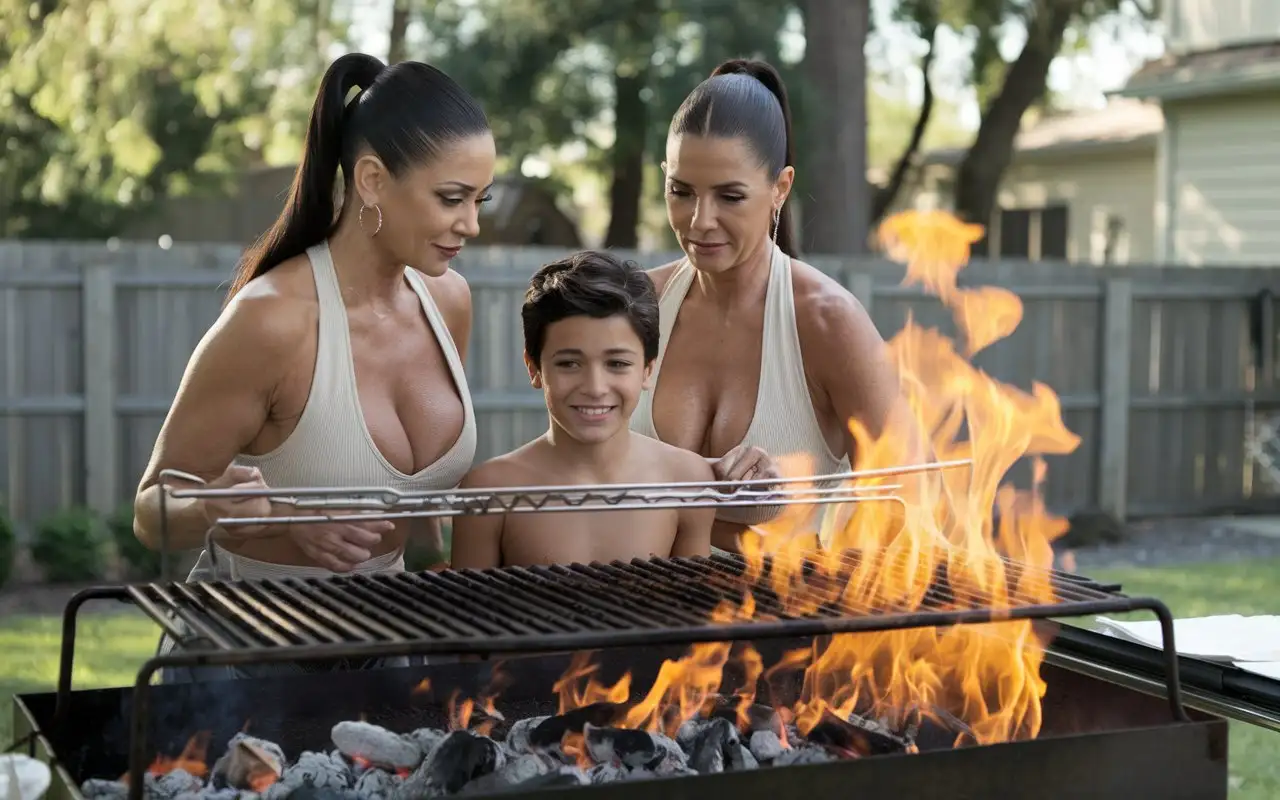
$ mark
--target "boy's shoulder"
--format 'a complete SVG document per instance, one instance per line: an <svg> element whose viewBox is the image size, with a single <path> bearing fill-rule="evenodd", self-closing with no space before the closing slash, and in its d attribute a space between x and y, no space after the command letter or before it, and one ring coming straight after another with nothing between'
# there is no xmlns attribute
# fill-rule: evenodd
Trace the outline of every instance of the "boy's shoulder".
<svg viewBox="0 0 1280 800"><path fill-rule="evenodd" d="M459 484L459 488L474 488L537 485L540 481L536 478L545 471L542 467L544 460L540 453L541 439L537 439L505 454L491 458L476 465L467 473Z"/></svg>
<svg viewBox="0 0 1280 800"><path fill-rule="evenodd" d="M667 480L681 482L707 482L715 480L711 462L694 452L668 444L656 439L632 432L633 441L637 443L647 457L652 459L651 463L659 464Z"/></svg>

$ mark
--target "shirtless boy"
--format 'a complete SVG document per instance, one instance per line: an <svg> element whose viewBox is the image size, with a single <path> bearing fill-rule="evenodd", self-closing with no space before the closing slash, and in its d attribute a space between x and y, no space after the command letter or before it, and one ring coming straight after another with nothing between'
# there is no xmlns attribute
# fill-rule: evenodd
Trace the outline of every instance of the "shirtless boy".
<svg viewBox="0 0 1280 800"><path fill-rule="evenodd" d="M532 279L522 309L526 363L533 387L542 389L549 414L548 432L512 452L478 465L463 480L459 488L714 481L712 467L699 455L629 431L629 419L648 380L659 345L659 310L653 282L643 270L603 252L585 251L542 267ZM708 555L715 508L529 512L454 517L451 566L456 569L516 565L582 563L654 557Z"/></svg>

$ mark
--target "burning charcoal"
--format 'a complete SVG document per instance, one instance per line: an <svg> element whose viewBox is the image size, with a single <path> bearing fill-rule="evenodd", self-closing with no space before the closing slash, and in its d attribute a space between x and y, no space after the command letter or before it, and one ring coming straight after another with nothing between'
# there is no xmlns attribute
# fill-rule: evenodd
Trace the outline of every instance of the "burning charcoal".
<svg viewBox="0 0 1280 800"><path fill-rule="evenodd" d="M537 749L542 749L558 745L567 732L581 733L585 725L606 726L616 721L623 714L623 707L617 704L606 702L599 702L580 707L560 715L549 717L533 728L529 736L530 747Z"/></svg>
<svg viewBox="0 0 1280 800"><path fill-rule="evenodd" d="M146 777L146 794L159 800L171 800L182 794L201 791L204 787L204 781L180 767L162 775L154 776L149 773Z"/></svg>
<svg viewBox="0 0 1280 800"><path fill-rule="evenodd" d="M525 792L548 788L589 785L590 781L586 773L577 767L560 765L553 771L529 778L515 785L489 786L484 778L474 781L462 790L461 795L485 793L499 794L509 792Z"/></svg>
<svg viewBox="0 0 1280 800"><path fill-rule="evenodd" d="M331 739L341 752L354 760L365 760L374 764L399 769L413 769L423 761L423 750L412 737L394 733L380 726L358 721L344 721L336 724L331 731Z"/></svg>
<svg viewBox="0 0 1280 800"><path fill-rule="evenodd" d="M975 743L978 739L971 727L961 719L944 710L935 708L923 713L915 712L904 733L904 738L922 752L953 749L966 743Z"/></svg>
<svg viewBox="0 0 1280 800"><path fill-rule="evenodd" d="M493 739L465 730L457 730L450 733L425 759L417 769L396 788L392 800L414 800L426 796L456 793L469 782L495 771L505 764L505 753Z"/></svg>
<svg viewBox="0 0 1280 800"><path fill-rule="evenodd" d="M824 748L804 743L796 747L786 750L772 762L774 767L806 765L825 763L837 760L837 757L833 755Z"/></svg>
<svg viewBox="0 0 1280 800"><path fill-rule="evenodd" d="M96 779L85 780L81 785L81 792L87 800L125 800L128 795L128 787L122 782L114 780Z"/></svg>
<svg viewBox="0 0 1280 800"><path fill-rule="evenodd" d="M749 740L749 749L758 761L764 762L771 761L781 755L784 749L778 734L770 730L758 730L751 733Z"/></svg>
<svg viewBox="0 0 1280 800"><path fill-rule="evenodd" d="M354 788L355 794L362 798L381 798L390 797L403 779L398 776L381 769L373 768L366 770L357 780Z"/></svg>
<svg viewBox="0 0 1280 800"><path fill-rule="evenodd" d="M697 735L691 747L688 762L690 767L702 774L751 769L758 766L756 759L742 743L736 728L728 719L717 718L710 721Z"/></svg>
<svg viewBox="0 0 1280 800"><path fill-rule="evenodd" d="M809 732L807 738L810 742L830 748L838 753L854 756L871 756L905 752L910 748L905 740L887 732L879 725L855 716L846 721L828 712Z"/></svg>
<svg viewBox="0 0 1280 800"><path fill-rule="evenodd" d="M471 781L463 789L461 794L483 794L500 791L517 786L523 787L526 783L542 776L558 771L561 764L551 756L534 753L509 759L500 769Z"/></svg>
<svg viewBox="0 0 1280 800"><path fill-rule="evenodd" d="M210 785L216 789L227 787L237 789L253 789L260 791L281 779L286 762L283 752L279 746L269 741L237 733L228 743L227 750L214 765L210 780Z"/></svg>
<svg viewBox="0 0 1280 800"><path fill-rule="evenodd" d="M266 800L282 800L291 796L294 791L305 784L315 788L347 789L353 785L354 777L342 755L336 751L329 753L306 751L301 754L296 762L285 770L280 780L273 784L266 792Z"/></svg>
<svg viewBox="0 0 1280 800"><path fill-rule="evenodd" d="M583 730L587 752L596 763L619 763L624 766L633 769L644 767L659 761L660 753L657 744L647 731L628 729L597 727L587 723Z"/></svg>
<svg viewBox="0 0 1280 800"><path fill-rule="evenodd" d="M620 765L611 763L598 763L587 771L587 775L591 784L603 784L624 780L627 774L627 770Z"/></svg>
<svg viewBox="0 0 1280 800"><path fill-rule="evenodd" d="M420 728L411 732L409 736L418 746L423 754L428 754L446 737L446 732L442 730L431 728Z"/></svg>
<svg viewBox="0 0 1280 800"><path fill-rule="evenodd" d="M536 716L518 720L511 725L505 738L504 744L509 754L516 755L533 752L530 739L533 730L542 723L551 718L550 716Z"/></svg>
<svg viewBox="0 0 1280 800"><path fill-rule="evenodd" d="M690 751L699 733L709 724L707 720L694 718L683 722L677 731L676 740L679 745L686 753Z"/></svg>
<svg viewBox="0 0 1280 800"><path fill-rule="evenodd" d="M753 733L757 731L772 731L777 734L781 734L783 727L782 720L777 711L769 706L757 703L749 706L747 710L747 729L744 733ZM738 706L739 700L735 698L720 698L712 714L712 718L725 718L737 726L739 719Z"/></svg>
<svg viewBox="0 0 1280 800"><path fill-rule="evenodd" d="M308 783L304 783L292 790L287 796L287 800L365 800L352 790L326 786L318 787Z"/></svg>
<svg viewBox="0 0 1280 800"><path fill-rule="evenodd" d="M237 789L229 787L219 789L208 786L197 792L189 792L178 795L174 800L238 800L241 795L241 791Z"/></svg>

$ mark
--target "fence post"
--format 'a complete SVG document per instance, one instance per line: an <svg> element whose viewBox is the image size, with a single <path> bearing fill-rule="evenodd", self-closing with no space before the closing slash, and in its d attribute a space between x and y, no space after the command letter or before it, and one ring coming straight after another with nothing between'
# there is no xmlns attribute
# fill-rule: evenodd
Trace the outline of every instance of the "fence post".
<svg viewBox="0 0 1280 800"><path fill-rule="evenodd" d="M88 265L83 271L81 301L83 342L85 495L86 503L92 510L104 514L113 512L119 500L117 485L119 465L116 409L115 284L112 266L103 264Z"/></svg>
<svg viewBox="0 0 1280 800"><path fill-rule="evenodd" d="M1132 352L1132 316L1133 284L1131 278L1110 278L1104 283L1104 329L1100 344L1101 388L1098 494L1100 508L1122 521L1127 520L1127 496L1129 441L1128 425L1130 409L1130 376Z"/></svg>

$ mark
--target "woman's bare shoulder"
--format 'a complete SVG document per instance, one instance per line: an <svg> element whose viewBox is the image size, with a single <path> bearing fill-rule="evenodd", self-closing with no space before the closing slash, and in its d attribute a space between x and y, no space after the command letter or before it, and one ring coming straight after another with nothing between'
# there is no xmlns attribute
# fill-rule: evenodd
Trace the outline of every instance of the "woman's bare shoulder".
<svg viewBox="0 0 1280 800"><path fill-rule="evenodd" d="M234 355L238 360L262 363L290 357L314 335L319 313L315 285L306 256L302 255L285 261L267 273L249 282L228 302L206 338L220 342L219 351Z"/></svg>
<svg viewBox="0 0 1280 800"><path fill-rule="evenodd" d="M683 261L683 259L678 259L663 265L649 269L646 272L654 282L657 293L661 295L667 283Z"/></svg>

